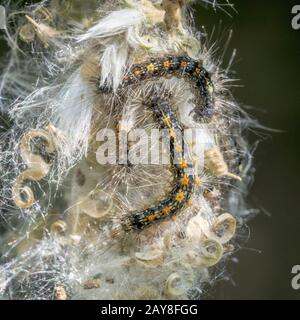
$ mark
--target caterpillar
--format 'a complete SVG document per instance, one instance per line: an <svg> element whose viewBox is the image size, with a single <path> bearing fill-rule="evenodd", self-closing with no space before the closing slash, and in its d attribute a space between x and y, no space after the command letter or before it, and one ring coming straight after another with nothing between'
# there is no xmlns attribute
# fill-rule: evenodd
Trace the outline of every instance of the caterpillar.
<svg viewBox="0 0 300 320"><path fill-rule="evenodd" d="M125 219L125 228L130 230L135 229L141 230L154 223L164 220L173 216L183 208L188 202L192 194L194 186L194 180L192 164L188 156L183 154L181 144L176 144L176 134L182 130L175 113L171 108L167 100L155 96L152 100L150 106L162 129L168 129L170 140L170 152L172 168L173 168L175 184L167 198L164 199L156 205L140 212L133 212L129 217L129 219ZM176 148L181 154L180 161L175 162L174 151Z"/></svg>
<svg viewBox="0 0 300 320"><path fill-rule="evenodd" d="M123 78L123 82L121 83L120 88L125 88L130 85L136 84L141 81L153 79L161 77L174 76L179 78L183 77L188 80L191 80L195 85L197 89L196 93L200 94L199 104L194 111L194 121L206 120L204 119L210 120L214 113L214 101L213 96L214 88L208 72L201 64L200 62L185 55L183 56L177 55L163 57L151 58L149 61L139 64L132 65Z"/></svg>
<svg viewBox="0 0 300 320"><path fill-rule="evenodd" d="M195 181L192 171L193 167L190 161L182 155L180 162L175 164L173 153L177 146L175 142L176 135L176 131L182 131L182 127L177 118L176 113L171 109L168 99L158 96L157 91L150 103L150 107L161 128L169 131L170 138L171 156L172 167L174 172L175 184L168 196L157 204L143 211L132 212L123 222L124 230L129 231L133 229L137 230L141 230L153 224L169 218L181 211L184 206L186 206L193 192ZM194 119L198 121L202 119L210 120L214 113L213 92L213 86L209 74L199 62L187 56L169 56L163 57L153 58L146 62L132 65L124 76L120 86L120 90L143 81L162 77L173 76L180 78L182 77L193 81L200 95L199 103L194 111ZM102 90L106 88L99 88Z"/></svg>

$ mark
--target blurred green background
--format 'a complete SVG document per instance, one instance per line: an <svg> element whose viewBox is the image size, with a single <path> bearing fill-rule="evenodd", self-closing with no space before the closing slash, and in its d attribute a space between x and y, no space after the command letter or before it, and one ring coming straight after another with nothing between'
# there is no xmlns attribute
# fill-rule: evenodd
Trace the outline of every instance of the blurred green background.
<svg viewBox="0 0 300 320"><path fill-rule="evenodd" d="M223 30L233 29L234 33L230 49L237 48L237 56L233 68L236 72L235 76L243 86L233 90L235 96L240 102L255 108L249 111L262 124L270 128L284 130L280 133L270 133L270 138L261 142L255 154L254 163L256 169L255 180L247 201L254 207L262 209L261 213L249 222L250 238L244 249L237 254L238 263L231 263L230 269L231 281L221 282L207 295L207 299L300 299L300 291L293 290L291 286L291 270L293 265L300 264L300 184L299 180L300 152L300 53L300 30L296 31L291 28L292 7L300 1L272 0L257 1L249 0L232 0L238 13L229 10L232 18L219 11L215 15L212 10L205 10L199 5L195 6L197 27L204 25L208 31L222 22Z"/></svg>
<svg viewBox="0 0 300 320"><path fill-rule="evenodd" d="M237 254L238 263L232 262L229 267L230 280L220 282L206 294L206 299L300 299L300 291L293 290L291 286L291 267L300 263L300 190L299 186L300 146L300 127L299 123L300 115L300 30L296 31L291 28L291 9L298 1L274 0L232 0L238 13L229 9L232 18L219 10L215 13L211 8L205 9L197 3L194 5L197 27L204 25L209 33L215 25L217 30L222 19L222 31L233 29L234 35L230 45L228 57L235 47L238 51L233 67L236 78L240 79L239 84L243 86L233 89L235 97L247 106L253 106L249 113L266 126L284 131L280 133L269 133L269 138L261 142L255 154L254 162L256 169L255 182L250 191L248 202L253 207L263 209L249 224L251 234L245 248ZM0 49L4 54L5 48L2 42ZM224 37L229 33L223 32Z"/></svg>

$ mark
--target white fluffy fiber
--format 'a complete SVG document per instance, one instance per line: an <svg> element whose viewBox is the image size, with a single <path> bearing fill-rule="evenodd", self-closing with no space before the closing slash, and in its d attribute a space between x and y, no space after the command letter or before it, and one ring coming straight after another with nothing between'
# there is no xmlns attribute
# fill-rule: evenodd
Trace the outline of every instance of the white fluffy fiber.
<svg viewBox="0 0 300 320"><path fill-rule="evenodd" d="M56 128L62 132L64 136L60 152L68 158L73 156L78 150L82 150L84 153L79 155L83 156L87 154L88 140L92 118L93 106L93 98L94 94L93 91L87 83L81 79L80 68L72 74L54 98L53 114L50 121Z"/></svg>
<svg viewBox="0 0 300 320"><path fill-rule="evenodd" d="M170 174L167 167L154 168L142 166L130 171L120 165L115 168L102 167L90 161L95 152L90 140L95 130L115 125L121 114L114 111L112 107L114 100L98 92L99 85L111 87L116 93L126 67L153 55L183 52L201 61L211 74L216 90L216 109L219 115L211 128L193 121L190 113L194 105L195 93L179 80L164 80L160 82L166 91L172 91L179 116L184 125L203 128L199 138L206 141L205 150L218 146L224 149L227 135L240 136L244 128L237 103L225 95L231 80L225 72L215 65L211 50L204 45L206 39L196 39L187 20L178 33L168 31L163 20L155 21L150 10L161 10L160 1L94 1L100 5L99 10L87 18L84 13L80 19L67 14L54 0L49 7L47 1L20 10L8 9L10 56L1 76L1 111L12 123L1 127L0 135L4 149L1 161L0 227L1 251L0 294L3 298L54 299L57 286L63 287L68 299L140 299L201 298L204 286L224 273L223 262L231 253L230 244L213 242L211 224L220 214L220 203L212 203L199 192L194 193L192 206L174 222L170 221L142 233L119 236L111 231L120 226L120 219L132 207L141 206L165 192ZM18 153L18 143L24 134L33 129L44 129L50 123L56 130L57 151L49 176L34 188L39 198L32 208L20 209L16 207L11 196L11 187L17 175L26 168ZM219 183L211 173L198 172L205 187L214 184L225 192L221 203L242 225L248 216L240 190L245 190L250 179L248 160L243 157L240 173L245 182L237 185L228 180ZM156 126L151 116L142 104L142 97L148 95L154 85L150 81L134 91L123 107L121 127L128 130L140 124L148 130ZM25 14L58 31L48 35L48 39L39 37L36 28L34 40L26 42L20 40L19 29L29 22L24 18ZM94 211L103 209L107 194L115 203L110 215L97 220L93 218ZM62 220L72 232L59 236L50 231L55 220ZM89 80L82 76L82 67L88 59L96 56ZM225 9L231 4L205 0L201 2ZM40 10L45 7L58 19L49 20ZM248 154L246 142L241 138L238 152ZM75 185L81 173L87 181L82 189ZM217 243L215 258L208 255L212 245ZM96 287L87 289L86 281L91 281ZM211 267L222 258L218 268ZM233 157L238 158L236 149Z"/></svg>
<svg viewBox="0 0 300 320"><path fill-rule="evenodd" d="M97 39L107 37L112 37L120 34L125 32L132 26L136 26L141 23L144 16L142 12L137 10L129 9L124 9L113 12L100 21L92 27L84 34L78 37L78 41L80 42L92 39Z"/></svg>

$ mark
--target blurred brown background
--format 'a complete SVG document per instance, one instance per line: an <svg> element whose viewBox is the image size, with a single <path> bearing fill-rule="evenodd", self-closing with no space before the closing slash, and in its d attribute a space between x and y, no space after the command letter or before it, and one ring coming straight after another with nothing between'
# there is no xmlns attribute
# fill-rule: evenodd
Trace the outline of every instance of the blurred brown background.
<svg viewBox="0 0 300 320"><path fill-rule="evenodd" d="M263 209L249 224L251 234L245 248L237 254L238 263L230 263L229 281L221 281L206 295L206 299L300 299L300 291L293 290L291 286L291 270L293 265L300 264L300 190L299 186L300 146L300 89L299 85L300 69L300 30L296 31L291 28L291 9L298 1L274 0L233 0L238 13L228 9L232 18L219 10L215 13L211 8L205 9L196 2L194 6L197 27L204 25L209 33L215 25L217 30L222 19L222 30L234 29L234 33L227 58L235 47L238 51L234 64L235 77L240 79L241 87L234 89L234 94L240 102L253 107L250 113L264 125L271 128L284 130L280 133L269 133L269 138L261 142L255 155L256 178L247 201L252 207ZM4 54L5 47L2 41L0 49ZM225 38L227 32L223 32Z"/></svg>

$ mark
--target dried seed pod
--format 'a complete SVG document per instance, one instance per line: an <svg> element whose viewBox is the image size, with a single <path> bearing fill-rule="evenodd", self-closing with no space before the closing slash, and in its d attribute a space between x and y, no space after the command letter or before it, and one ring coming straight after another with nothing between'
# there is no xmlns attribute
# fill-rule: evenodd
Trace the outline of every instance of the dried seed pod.
<svg viewBox="0 0 300 320"><path fill-rule="evenodd" d="M50 230L52 234L56 235L63 234L67 229L67 225L65 221L61 220L58 220L54 222L51 226Z"/></svg>
<svg viewBox="0 0 300 320"><path fill-rule="evenodd" d="M226 213L219 216L218 216L216 220L212 226L210 235L213 239L217 240L222 244L224 244L231 240L234 235L236 231L236 220L231 214L227 213Z"/></svg>
<svg viewBox="0 0 300 320"><path fill-rule="evenodd" d="M20 174L16 179L12 189L12 194L15 204L20 208L28 208L32 206L35 200L33 193L30 187L24 185L25 181L31 180L32 181L38 181L44 178L48 173L50 169L50 164L46 163L42 156L33 153L31 149L31 143L35 138L39 138L45 141L45 150L48 154L55 152L55 147L51 135L47 131L43 130L32 130L25 134L22 138L20 144L20 150L21 156L24 162L29 168Z"/></svg>
<svg viewBox="0 0 300 320"><path fill-rule="evenodd" d="M227 176L235 179L241 181L240 177L228 171L228 167L224 159L222 154L218 148L215 148L205 151L205 161L206 167L210 170L212 174L218 177Z"/></svg>
<svg viewBox="0 0 300 320"><path fill-rule="evenodd" d="M177 273L173 273L167 278L166 283L166 288L165 293L169 296L173 297L177 297L183 295L185 292L184 283L182 277Z"/></svg>
<svg viewBox="0 0 300 320"><path fill-rule="evenodd" d="M27 23L21 27L19 31L19 36L21 40L27 43L30 43L34 41L35 37L35 32L34 28L31 23Z"/></svg>
<svg viewBox="0 0 300 320"><path fill-rule="evenodd" d="M30 187L26 186L23 186L25 179L26 181L26 176L24 176L24 173L22 173L16 178L15 183L12 189L12 196L15 203L17 207L24 209L26 208L30 208L33 204L35 200L33 193L33 192Z"/></svg>
<svg viewBox="0 0 300 320"><path fill-rule="evenodd" d="M206 267L209 267L214 265L218 263L222 257L223 255L223 248L222 244L218 241L213 239L207 239L202 242L200 246L200 250L201 264Z"/></svg>
<svg viewBox="0 0 300 320"><path fill-rule="evenodd" d="M26 133L22 138L20 142L20 150L21 156L24 162L30 167L36 164L38 165L46 163L45 162L43 158L39 155L32 153L31 146L31 142L36 138L42 139L45 143L45 151L49 154L55 152L55 146L51 135L48 131L40 129L36 129L38 130L32 130Z"/></svg>

